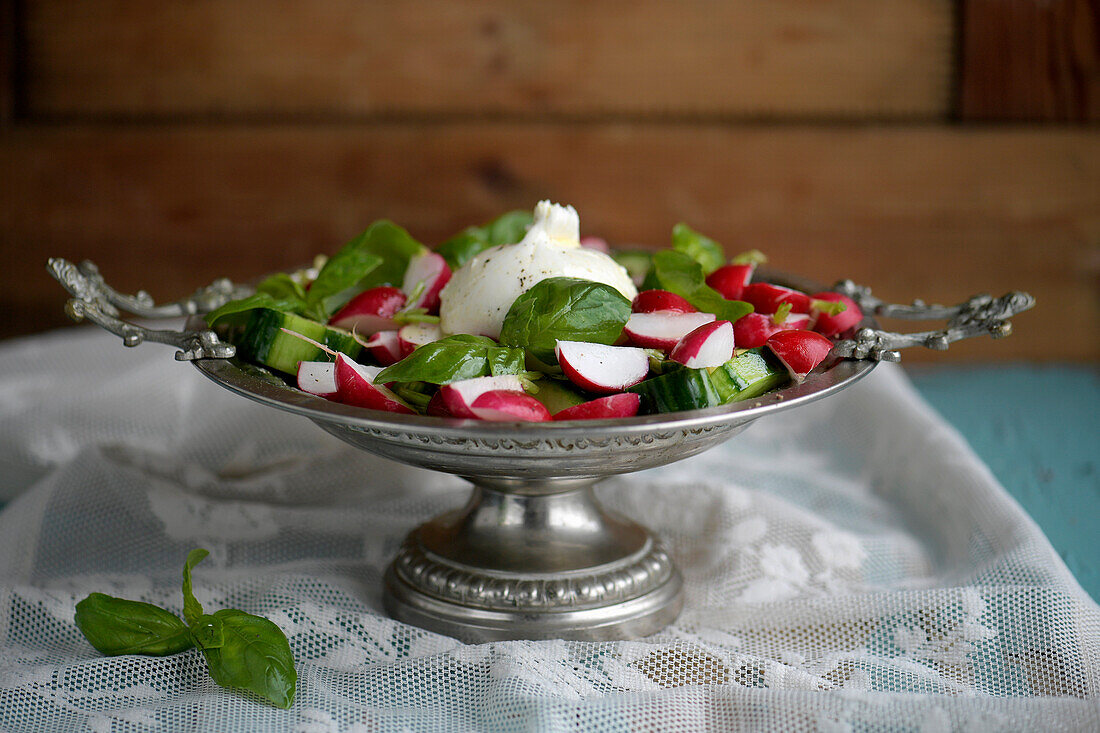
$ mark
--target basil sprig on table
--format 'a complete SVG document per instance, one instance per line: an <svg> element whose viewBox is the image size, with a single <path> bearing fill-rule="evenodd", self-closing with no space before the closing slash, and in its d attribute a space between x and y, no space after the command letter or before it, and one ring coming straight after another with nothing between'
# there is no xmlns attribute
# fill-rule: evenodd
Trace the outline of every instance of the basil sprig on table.
<svg viewBox="0 0 1100 733"><path fill-rule="evenodd" d="M94 648L106 655L138 654L156 656L166 656L198 647L205 657L211 677L221 686L248 689L284 709L293 704L297 678L292 652L285 634L270 620L234 609L223 609L207 615L193 593L191 570L209 554L206 549L195 549L189 553L183 572L184 622L172 613L151 604L92 593L76 605L75 624Z"/></svg>
<svg viewBox="0 0 1100 733"><path fill-rule="evenodd" d="M542 280L515 300L503 321L500 337L501 344L524 347L537 359L546 364L556 364L555 346L557 340L583 341L611 345L619 338L631 312L631 302L613 287L603 283L571 277L553 277Z"/></svg>
<svg viewBox="0 0 1100 733"><path fill-rule="evenodd" d="M524 355L522 349L499 346L491 339L483 336L457 334L420 346L402 360L382 370L375 378L375 383L406 382L421 382L440 385L477 377L519 374L524 371Z"/></svg>

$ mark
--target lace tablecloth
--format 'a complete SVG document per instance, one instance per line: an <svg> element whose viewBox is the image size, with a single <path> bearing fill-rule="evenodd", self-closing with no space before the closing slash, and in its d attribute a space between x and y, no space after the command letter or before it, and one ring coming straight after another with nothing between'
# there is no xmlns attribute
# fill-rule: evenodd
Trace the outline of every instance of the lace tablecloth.
<svg viewBox="0 0 1100 733"><path fill-rule="evenodd" d="M738 727L792 730L1094 730L1100 727L1100 609L1084 594L1039 531L953 431L918 398L900 370L887 365L837 397L760 421L725 445L673 466L608 481L598 490L604 503L658 531L686 577L686 608L676 624L650 638L614 643L524 641L471 645L392 621L381 611L381 573L410 527L465 500L461 480L385 462L346 446L306 421L226 393L155 345L129 351L98 330L73 329L0 345L0 500L10 501L0 515L0 731L271 730L275 731L534 730L693 731ZM288 633L300 676L296 704L285 712L214 684L195 650L168 658L100 657L73 625L74 604L92 590L148 601L179 612L181 561L197 545L213 554L195 573L200 601L268 616Z"/></svg>

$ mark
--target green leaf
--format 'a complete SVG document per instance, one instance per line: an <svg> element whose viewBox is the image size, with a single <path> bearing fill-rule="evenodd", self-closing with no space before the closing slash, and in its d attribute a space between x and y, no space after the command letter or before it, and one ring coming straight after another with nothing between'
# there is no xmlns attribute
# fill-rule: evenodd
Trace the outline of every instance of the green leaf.
<svg viewBox="0 0 1100 733"><path fill-rule="evenodd" d="M379 220L370 225L364 232L352 240L324 264L307 293L305 314L317 320L325 320L357 293L384 284L400 286L411 258L425 250L424 246L411 237L405 229L387 220Z"/></svg>
<svg viewBox="0 0 1100 733"><path fill-rule="evenodd" d="M715 314L718 319L733 322L753 311L752 305L742 301L727 300L719 293L705 284L705 278L701 266L686 254L673 250L664 250L654 254L653 267L650 274L656 288L667 290L683 297L700 311Z"/></svg>
<svg viewBox="0 0 1100 733"><path fill-rule="evenodd" d="M258 293L244 298L228 302L205 316L206 323L212 327L218 321L228 316L253 310L259 308L266 308L285 313L298 313L304 306L304 301L295 297L277 297L268 292Z"/></svg>
<svg viewBox="0 0 1100 733"><path fill-rule="evenodd" d="M502 244L512 244L521 240L532 223L533 217L529 211L517 210L508 212L485 225L469 227L440 245L436 250L445 259L452 270L457 269L485 249Z"/></svg>
<svg viewBox="0 0 1100 733"><path fill-rule="evenodd" d="M626 269L629 276L636 285L640 285L645 282L646 278L652 267L652 252L647 250L633 250L612 251L611 256L617 263Z"/></svg>
<svg viewBox="0 0 1100 733"><path fill-rule="evenodd" d="M233 609L218 610L212 617L202 617L201 621L217 629L218 646L200 646L207 663L210 675L221 687L249 689L282 709L289 708L294 702L297 678L293 655L286 636L279 627L268 619Z"/></svg>
<svg viewBox="0 0 1100 733"><path fill-rule="evenodd" d="M376 383L401 382L423 382L440 385L471 378L501 374L517 374L523 371L523 353L521 349L513 349L499 346L487 337L464 334L451 336L420 346L402 360L382 370L375 378Z"/></svg>
<svg viewBox="0 0 1100 733"><path fill-rule="evenodd" d="M603 283L568 277L555 277L542 280L515 300L503 321L500 340L502 344L525 347L540 361L546 364L556 364L555 348L557 340L573 340L612 345L619 337L631 311L630 301L612 287Z"/></svg>
<svg viewBox="0 0 1100 733"><path fill-rule="evenodd" d="M302 284L287 273L276 273L263 280L256 288L256 293L266 293L277 299L295 300L304 301L306 297L306 290Z"/></svg>
<svg viewBox="0 0 1100 733"><path fill-rule="evenodd" d="M673 250L683 253L690 257L701 266L704 275L708 275L725 264L725 255L721 245L692 229L683 222L674 225L672 233L672 244Z"/></svg>
<svg viewBox="0 0 1100 733"><path fill-rule="evenodd" d="M184 651L192 647L193 643L187 627L178 617L166 610L148 603L117 598L100 593L93 593L76 604L75 624L93 647L101 653L112 656L130 654L165 656Z"/></svg>
<svg viewBox="0 0 1100 733"><path fill-rule="evenodd" d="M183 572L183 579L182 590L184 602L184 618L189 626L193 626L203 614L203 608L193 594L192 581L192 569L209 555L209 551L201 548L195 548L188 554Z"/></svg>

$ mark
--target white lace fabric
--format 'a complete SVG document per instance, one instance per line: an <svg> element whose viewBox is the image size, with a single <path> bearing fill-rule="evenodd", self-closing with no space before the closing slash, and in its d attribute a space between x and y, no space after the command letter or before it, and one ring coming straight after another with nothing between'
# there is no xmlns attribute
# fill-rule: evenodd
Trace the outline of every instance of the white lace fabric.
<svg viewBox="0 0 1100 733"><path fill-rule="evenodd" d="M685 576L687 604L676 623L655 636L626 642L521 641L471 645L390 620L381 609L381 575L408 529L466 500L462 480L384 461L345 445L304 419L258 405L222 390L154 344L130 351L99 330L72 329L0 345L0 500L10 501L0 514L0 731L291 731L520 730L693 731L742 728L799 731L1095 730L1100 728L1100 611L1073 579L1041 533L949 426L919 399L899 369L886 365L842 394L758 422L723 446L669 467L609 480L598 491L603 502L658 532ZM75 603L93 590L181 610L180 575L185 555L196 546L212 553L195 571L196 595L210 609L233 607L272 618L287 634L299 669L297 701L288 711L214 684L196 650L165 658L99 656L72 624Z"/></svg>

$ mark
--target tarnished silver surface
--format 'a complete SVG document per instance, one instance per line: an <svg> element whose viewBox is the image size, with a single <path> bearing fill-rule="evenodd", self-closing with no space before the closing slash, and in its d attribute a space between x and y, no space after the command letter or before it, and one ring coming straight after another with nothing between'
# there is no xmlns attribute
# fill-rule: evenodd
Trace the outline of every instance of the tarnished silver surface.
<svg viewBox="0 0 1100 733"><path fill-rule="evenodd" d="M189 298L157 307L148 294L143 291L134 296L122 295L106 284L93 263L86 261L77 266L61 258L50 258L47 267L50 273L74 297L67 302L66 311L74 321L89 320L123 339L124 346L135 347L146 341L167 344L179 349L174 357L178 360L193 360L207 358L228 358L236 355L234 346L224 343L211 331L202 327L186 331L157 330L146 328L123 320L119 317L122 310L144 318L169 318L208 312L231 300L246 296L250 290L224 279L198 291Z"/></svg>
<svg viewBox="0 0 1100 733"><path fill-rule="evenodd" d="M255 401L308 418L324 430L361 449L397 461L462 476L475 485L467 505L412 530L385 577L385 607L395 618L443 633L472 640L527 638L613 639L649 635L671 622L682 607L682 580L666 552L646 529L600 508L592 487L605 477L657 467L700 453L734 436L760 417L798 407L844 389L871 371L878 360L897 360L897 349L914 344L944 349L948 342L980 333L1007 335L1007 317L1032 305L1032 298L1021 292L996 301L981 295L960 306L888 306L849 282L838 288L861 303L868 315L851 340L840 341L827 360L804 381L751 400L712 409L611 420L538 423L493 423L378 412L334 403L298 390L261 368L229 358L233 347L219 342L194 315L183 332L153 331L118 320L118 308L148 316L198 313L216 307L238 290L221 282L174 306L156 308L145 294L121 296L106 286L90 262L78 268L63 260L50 260L50 271L75 297L68 303L71 315L88 318L134 345L146 340L178 345L177 359L197 359L194 366L219 385ZM876 330L875 313L893 316L950 319L947 331L902 335ZM789 284L812 293L822 288L790 279Z"/></svg>
<svg viewBox="0 0 1100 733"><path fill-rule="evenodd" d="M946 350L952 342L981 335L1002 338L1011 334L1009 318L1034 306L1035 299L1027 292L1015 291L996 299L986 294L977 295L956 306L928 305L918 299L910 305L888 304L872 295L870 288L857 285L850 280L843 280L832 289L851 298L869 315L912 320L948 320L947 327L941 330L900 334L868 327L859 329L853 338L838 342L832 351L835 355L853 358L900 362L899 349L920 346L935 350Z"/></svg>

